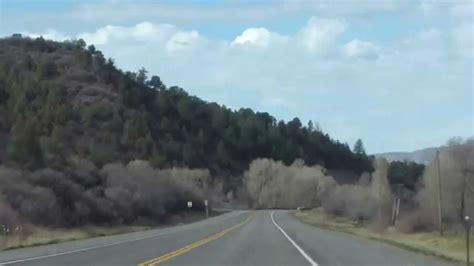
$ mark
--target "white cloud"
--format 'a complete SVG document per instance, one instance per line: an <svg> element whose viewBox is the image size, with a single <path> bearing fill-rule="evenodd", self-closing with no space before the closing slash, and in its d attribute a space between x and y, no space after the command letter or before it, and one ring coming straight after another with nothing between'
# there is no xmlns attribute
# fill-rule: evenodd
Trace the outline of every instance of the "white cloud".
<svg viewBox="0 0 474 266"><path fill-rule="evenodd" d="M177 31L175 27L169 24L153 24L149 22L143 22L131 27L108 25L99 29L92 33L82 33L78 35L78 38L83 38L86 42L98 45L104 45L113 40L126 41L155 42L163 41L171 36L170 35Z"/></svg>
<svg viewBox="0 0 474 266"><path fill-rule="evenodd" d="M177 29L175 27L169 24L153 24L149 22L143 22L138 24L130 30L129 34L138 41L160 41L164 39Z"/></svg>
<svg viewBox="0 0 474 266"><path fill-rule="evenodd" d="M467 22L467 21L454 28L452 32L455 48L456 47L461 55L467 57L474 57L474 45L473 41L474 29L474 23L471 21Z"/></svg>
<svg viewBox="0 0 474 266"><path fill-rule="evenodd" d="M244 45L248 44L257 46L262 47L267 47L270 41L271 35L271 33L265 28L250 28L245 30L242 34L236 37L232 43L232 44L237 45Z"/></svg>
<svg viewBox="0 0 474 266"><path fill-rule="evenodd" d="M316 53L321 53L326 51L332 44L338 36L346 30L346 24L340 20L330 19L324 19L313 17L308 21L306 26L299 31L297 38L299 38L304 47L310 51Z"/></svg>
<svg viewBox="0 0 474 266"><path fill-rule="evenodd" d="M370 60L374 60L378 59L379 55L379 50L381 49L370 42L362 41L356 39L351 41L347 43L343 46L343 53L345 57L352 59L356 59L358 58Z"/></svg>
<svg viewBox="0 0 474 266"><path fill-rule="evenodd" d="M305 14L310 14L320 17L353 20L372 20L376 16L387 14L391 15L399 13L407 15L406 19L420 19L420 14L435 21L466 20L473 18L473 0L443 0L439 1L427 0L347 0L339 1L329 0L304 0L246 1L217 1L210 5L203 5L196 1L177 1L117 0L106 0L104 1L69 1L60 12L43 9L36 9L27 7L11 9L5 8L0 16L3 23L0 27L0 32L7 35L27 29L33 32L37 32L49 27L54 26L56 30L79 31L83 28L96 28L103 25L134 24L143 21L148 21L154 24L170 23L181 26L186 23L188 27L196 26L196 22L215 23L230 25L240 24L249 27L256 25L264 25L271 21L276 19L280 20Z"/></svg>
<svg viewBox="0 0 474 266"><path fill-rule="evenodd" d="M456 58L463 58L468 59L474 57L473 37L474 33L473 28L474 27L473 23L468 21L454 26L449 29L442 30L434 28L422 31L415 35L401 41L399 47L397 47L398 52L408 55L413 59L423 60L426 62L433 62L438 64L448 60L452 60Z"/></svg>
<svg viewBox="0 0 474 266"><path fill-rule="evenodd" d="M244 31L232 41L232 45L237 46L249 46L265 48L271 45L276 45L289 44L294 49L298 50L301 48L312 54L323 55L329 52L335 43L337 37L345 31L347 27L346 23L340 20L311 17L305 26L300 29L296 34L289 36L282 35L275 32L272 32L265 28L249 28Z"/></svg>
<svg viewBox="0 0 474 266"><path fill-rule="evenodd" d="M82 38L88 43L102 46L118 42L125 43L129 43L134 42L148 44L152 43L163 44L167 51L174 53L196 49L200 46L204 47L206 43L211 42L217 47L224 49L235 47L249 47L268 48L285 47L300 52L300 48L314 55L325 55L335 48L337 37L344 32L347 26L345 22L333 19L326 19L311 17L308 21L306 25L293 35L283 35L269 30L265 28L248 28L230 42L223 40L209 40L205 37L199 34L196 30L186 31L180 30L173 25L167 24L155 24L148 22L144 22L131 26L122 26L108 25L100 28L93 32L78 33L77 38ZM288 47L281 45L289 45Z"/></svg>
<svg viewBox="0 0 474 266"><path fill-rule="evenodd" d="M166 45L166 49L171 52L177 52L195 49L197 45L202 44L203 44L205 40L203 39L197 31L178 31L170 38Z"/></svg>
<svg viewBox="0 0 474 266"><path fill-rule="evenodd" d="M180 30L174 26L169 24L155 24L148 22L143 22L133 26L127 27L110 25L100 28L94 32L90 33L82 33L78 34L78 38L82 38L88 43L105 46L106 45L118 42L129 44L134 42L145 44L145 45L152 44L159 45L155 48L161 48L160 44L167 49L166 50L172 53L188 51L206 43L206 38L200 35L198 31L194 30L190 31L186 31Z"/></svg>
<svg viewBox="0 0 474 266"><path fill-rule="evenodd" d="M85 39L84 40L88 43L92 43L96 45L102 45L106 44L109 40L109 39L115 32L119 31L116 27L109 25L99 29L94 33L85 33L79 34L79 38Z"/></svg>
<svg viewBox="0 0 474 266"><path fill-rule="evenodd" d="M449 8L449 12L451 16L464 20L468 19L472 21L472 20L474 13L474 5L472 0L465 0L463 1L453 1L453 5Z"/></svg>
<svg viewBox="0 0 474 266"><path fill-rule="evenodd" d="M284 45L291 41L291 37L289 36L282 35L278 33L270 31L265 28L248 28L239 35L231 42L231 46L236 47L250 47L267 48L270 46L274 47Z"/></svg>

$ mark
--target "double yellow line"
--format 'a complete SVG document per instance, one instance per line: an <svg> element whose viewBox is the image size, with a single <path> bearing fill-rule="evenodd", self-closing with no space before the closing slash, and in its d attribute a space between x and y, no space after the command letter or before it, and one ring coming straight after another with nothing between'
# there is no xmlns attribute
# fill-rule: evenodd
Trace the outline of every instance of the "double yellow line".
<svg viewBox="0 0 474 266"><path fill-rule="evenodd" d="M163 255L145 262L138 264L138 266L153 266L183 254L188 252L198 247L215 240L220 238L234 230L242 226L249 221L252 217L248 217L247 219L242 222L224 230L207 238L201 240L196 242L174 251Z"/></svg>

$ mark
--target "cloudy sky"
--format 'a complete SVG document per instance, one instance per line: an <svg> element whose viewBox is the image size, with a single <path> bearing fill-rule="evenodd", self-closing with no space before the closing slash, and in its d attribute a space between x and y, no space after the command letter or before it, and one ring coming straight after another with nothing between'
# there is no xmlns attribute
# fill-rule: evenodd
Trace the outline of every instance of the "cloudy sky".
<svg viewBox="0 0 474 266"><path fill-rule="evenodd" d="M393 151L408 151L442 144L452 136L474 136L473 33L473 2L461 0L332 0L311 1L295 0L267 1L207 0L203 1L88 1L40 1L0 0L0 36L6 36L16 32L58 40L81 38L103 51L107 57L112 57L121 69L136 70L143 66L152 74L158 74L167 85L177 85L207 101L214 101L232 108L249 107L259 111L267 111L279 119L288 120L298 116L305 124L309 119L319 123L323 130L335 138L352 145L357 138L362 138L369 153Z"/></svg>

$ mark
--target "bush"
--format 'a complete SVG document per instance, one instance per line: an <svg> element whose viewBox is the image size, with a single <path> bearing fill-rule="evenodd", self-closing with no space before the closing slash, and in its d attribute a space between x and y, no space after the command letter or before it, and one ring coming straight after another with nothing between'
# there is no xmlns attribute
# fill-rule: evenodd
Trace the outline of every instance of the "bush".
<svg viewBox="0 0 474 266"><path fill-rule="evenodd" d="M433 210L428 209L417 209L402 216L398 223L397 221L396 228L400 231L406 233L410 233L422 231L428 231L434 229L434 222L433 224L435 214Z"/></svg>
<svg viewBox="0 0 474 266"><path fill-rule="evenodd" d="M328 212L334 215L345 216L359 223L370 222L377 222L381 227L388 223L390 215L390 205L392 198L389 183L387 178L388 172L388 162L384 159L378 159L373 162L375 170L370 177L367 173L363 173L357 185L348 185L334 186L327 196L323 201L323 208Z"/></svg>
<svg viewBox="0 0 474 266"><path fill-rule="evenodd" d="M51 189L33 186L28 183L24 175L21 171L14 170L0 167L0 195L12 208L18 212L20 216L33 223L45 225L58 225L58 210L59 210L54 193L50 190Z"/></svg>
<svg viewBox="0 0 474 266"><path fill-rule="evenodd" d="M344 216L360 223L372 220L376 217L377 207L376 201L370 193L370 188L366 186L354 185L341 185L333 188L329 194L323 200L323 205L324 210L333 215Z"/></svg>
<svg viewBox="0 0 474 266"><path fill-rule="evenodd" d="M165 220L171 215L187 209L186 202L190 200L194 202L193 209L204 209L203 202L206 191L210 189L210 174L208 170L175 168L162 170L152 168L147 161L134 160L125 166L121 164L106 164L100 172L88 161L77 157L73 157L68 160L68 165L64 172L46 168L31 172L27 172L0 167L0 210L5 210L0 217L0 221L11 221L24 220L38 225L51 226L76 226L91 223L129 224L139 220L160 222Z"/></svg>
<svg viewBox="0 0 474 266"><path fill-rule="evenodd" d="M333 178L325 175L325 169L319 166L307 167L301 160L297 160L290 166L286 166L280 161L275 162L269 159L256 159L250 165L249 170L244 173L251 205L256 208L294 208L303 206L308 207L308 206L315 207L319 206L322 199L328 192L330 188L336 184Z"/></svg>
<svg viewBox="0 0 474 266"><path fill-rule="evenodd" d="M11 206L4 202L0 198L0 227L4 226L7 228L13 228L19 225L20 224L20 220L17 212L11 208ZM0 228L0 230L2 230L2 228Z"/></svg>
<svg viewBox="0 0 474 266"><path fill-rule="evenodd" d="M40 77L45 78L51 78L56 76L57 74L58 76L58 71L56 66L54 62L52 61L45 61L40 65L38 69Z"/></svg>

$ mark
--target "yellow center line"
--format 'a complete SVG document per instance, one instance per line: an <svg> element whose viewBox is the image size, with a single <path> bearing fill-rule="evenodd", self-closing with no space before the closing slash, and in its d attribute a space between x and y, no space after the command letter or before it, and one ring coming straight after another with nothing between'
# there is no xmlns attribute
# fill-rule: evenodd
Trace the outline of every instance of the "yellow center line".
<svg viewBox="0 0 474 266"><path fill-rule="evenodd" d="M229 228L223 230L213 235L206 238L193 243L172 252L167 253L163 255L147 261L138 264L138 266L152 266L157 265L162 262L166 261L183 254L188 252L191 250L210 242L218 239L229 233L234 230L242 226L250 220L252 216L250 216L244 221Z"/></svg>

